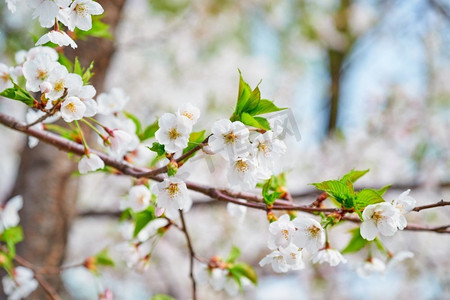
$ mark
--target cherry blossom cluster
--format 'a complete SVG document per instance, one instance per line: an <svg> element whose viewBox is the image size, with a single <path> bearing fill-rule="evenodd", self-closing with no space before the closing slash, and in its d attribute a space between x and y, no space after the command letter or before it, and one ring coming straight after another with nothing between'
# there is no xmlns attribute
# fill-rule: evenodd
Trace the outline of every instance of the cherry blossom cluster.
<svg viewBox="0 0 450 300"><path fill-rule="evenodd" d="M84 31L89 31L92 27L92 15L98 15L102 14L104 10L100 4L92 0L26 0L27 4L33 9L33 18L38 19L41 26L47 28L54 27L54 29L42 36L36 43L36 45L42 45L51 42L61 46L70 46L73 48L77 48L77 46L73 39L64 31L59 29L59 22L65 25L70 31L74 31L76 27ZM7 0L9 10L15 13L17 0Z"/></svg>
<svg viewBox="0 0 450 300"><path fill-rule="evenodd" d="M34 277L33 271L28 268L19 266L10 269L5 267L9 274L2 278L2 284L4 293L8 296L8 299L22 299L28 297L38 286L38 282ZM23 197L19 195L8 200L4 206L0 207L0 235L10 229L18 228L20 220L18 212L23 206ZM7 265L5 260L4 253L0 253L0 262L3 267Z"/></svg>
<svg viewBox="0 0 450 300"><path fill-rule="evenodd" d="M269 233L268 248L274 251L260 261L260 266L270 264L275 272L286 272L290 270L297 270L305 268L304 260L305 254L309 255L313 263L321 263L326 262L333 266L337 266L340 262L345 263L346 261L339 251L330 248L329 244L326 240L326 234L324 229L320 223L311 218L306 218L298 217L292 220L288 214L284 214L280 218L269 225Z"/></svg>
<svg viewBox="0 0 450 300"><path fill-rule="evenodd" d="M228 183L231 188L243 190L250 190L254 188L258 182L268 179L273 175L277 174L281 171L279 161L286 151L286 145L278 136L281 132L274 132L270 130L261 132L255 131L250 132L248 128L240 121L236 121L232 122L227 119L223 119L214 123L211 130L212 134L209 140L209 148L214 153L220 154L223 158L229 162L228 175Z"/></svg>

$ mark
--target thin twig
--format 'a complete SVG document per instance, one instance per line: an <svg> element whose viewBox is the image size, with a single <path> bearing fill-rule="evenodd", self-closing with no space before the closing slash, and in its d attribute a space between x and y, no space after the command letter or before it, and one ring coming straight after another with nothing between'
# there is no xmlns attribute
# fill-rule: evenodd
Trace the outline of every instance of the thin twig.
<svg viewBox="0 0 450 300"><path fill-rule="evenodd" d="M197 300L196 289L196 282L194 276L194 269L193 271L194 265L194 259L196 256L195 252L194 252L192 244L186 225L183 212L180 209L179 214L180 212L180 217L182 224L182 231L184 232L189 250L190 256L190 275L192 283L192 288L193 300Z"/></svg>
<svg viewBox="0 0 450 300"><path fill-rule="evenodd" d="M446 201L443 200L443 199L438 202L433 204L432 204L420 206L415 207L413 210L413 211L418 212L425 209L433 208L437 207L446 206L450 205L450 202Z"/></svg>

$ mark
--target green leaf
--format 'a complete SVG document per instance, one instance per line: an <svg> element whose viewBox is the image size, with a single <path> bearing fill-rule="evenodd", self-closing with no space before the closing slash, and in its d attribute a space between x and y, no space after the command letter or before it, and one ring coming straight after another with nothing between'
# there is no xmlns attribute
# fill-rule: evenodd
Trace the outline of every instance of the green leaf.
<svg viewBox="0 0 450 300"><path fill-rule="evenodd" d="M232 266L229 270L235 278L237 278L239 283L240 283L240 279L242 276L247 278L255 285L257 285L257 275L254 269L249 265L241 262L242 263L237 263Z"/></svg>
<svg viewBox="0 0 450 300"><path fill-rule="evenodd" d="M243 80L242 75L240 70L237 71L239 71L240 79L237 104L236 106L235 113L236 116L240 115L246 105L249 98L252 93L250 86Z"/></svg>
<svg viewBox="0 0 450 300"><path fill-rule="evenodd" d="M377 190L374 190L381 196L383 196L386 192L392 185L387 185Z"/></svg>
<svg viewBox="0 0 450 300"><path fill-rule="evenodd" d="M17 227L12 227L4 230L0 235L0 240L7 243L17 244L23 240L23 232L21 227L19 226L15 226Z"/></svg>
<svg viewBox="0 0 450 300"><path fill-rule="evenodd" d="M156 121L146 127L144 130L139 136L140 141L144 141L146 140L154 137L156 132L159 128L158 120L156 120Z"/></svg>
<svg viewBox="0 0 450 300"><path fill-rule="evenodd" d="M358 210L362 210L367 206L373 204L384 202L384 200L380 194L376 191L372 189L364 189L357 193L355 200L354 198L354 204L356 209Z"/></svg>
<svg viewBox="0 0 450 300"><path fill-rule="evenodd" d="M90 80L94 74L92 71L94 66L94 61L92 61L89 66L84 72L82 76L82 78L84 85L85 85L89 84Z"/></svg>
<svg viewBox="0 0 450 300"><path fill-rule="evenodd" d="M149 206L147 209L142 211L135 214L134 213L135 229L133 235L135 238L139 233L148 223L154 219L155 219L155 215L154 208L153 206Z"/></svg>
<svg viewBox="0 0 450 300"><path fill-rule="evenodd" d="M176 299L172 297L164 294L158 294L154 295L151 299L152 300L174 300Z"/></svg>
<svg viewBox="0 0 450 300"><path fill-rule="evenodd" d="M157 142L154 142L152 145L152 147L148 147L151 151L155 152L159 155L157 156L164 156L165 154L165 150L164 145L161 144Z"/></svg>
<svg viewBox="0 0 450 300"><path fill-rule="evenodd" d="M264 114L272 112L275 112L287 109L288 108L280 108L275 105L272 101L265 99L261 99L259 102L258 106L248 111L247 112L252 116Z"/></svg>
<svg viewBox="0 0 450 300"><path fill-rule="evenodd" d="M78 59L78 57L75 57L75 59L73 67L73 73L77 74L81 76L82 76L84 71Z"/></svg>
<svg viewBox="0 0 450 300"><path fill-rule="evenodd" d="M19 86L17 84L13 83L15 87L6 89L0 93L0 96L15 100L22 102L31 107L33 106L35 100L34 99L28 92Z"/></svg>
<svg viewBox="0 0 450 300"><path fill-rule="evenodd" d="M140 120L134 115L128 112L124 111L123 110L124 115L134 123L136 128L135 131L136 135L139 136L141 131L142 126Z"/></svg>
<svg viewBox="0 0 450 300"><path fill-rule="evenodd" d="M14 266L12 261L13 257L4 252L0 251L0 267L1 267L7 272L10 277L14 277L13 274Z"/></svg>
<svg viewBox="0 0 450 300"><path fill-rule="evenodd" d="M340 180L341 182L345 183L348 181L352 183L356 182L356 181L370 171L370 169L366 169L368 170L360 170L362 171L356 170L352 170L348 173L343 176Z"/></svg>
<svg viewBox="0 0 450 300"><path fill-rule="evenodd" d="M96 262L99 265L109 266L114 267L115 265L114 261L112 259L109 255L108 249L104 249L96 255L95 254Z"/></svg>
<svg viewBox="0 0 450 300"><path fill-rule="evenodd" d="M277 176L272 176L263 186L262 190L262 194L264 201L266 205L272 205L275 201L277 199L284 193L282 192L278 192L276 191L279 186L278 184L278 180ZM271 190L276 192L270 193Z"/></svg>
<svg viewBox="0 0 450 300"><path fill-rule="evenodd" d="M363 248L369 242L360 235L360 229L359 227L352 230L352 237L348 244L347 245L341 252L343 254L347 254L356 252Z"/></svg>
<svg viewBox="0 0 450 300"><path fill-rule="evenodd" d="M84 40L85 39L89 36L100 38L113 39L113 37L109 29L109 25L105 23L104 23L100 20L101 16L93 16L92 19L92 27L91 29L87 31L83 31L77 28L74 31L77 38L80 39Z"/></svg>
<svg viewBox="0 0 450 300"><path fill-rule="evenodd" d="M252 92L247 101L243 109L242 108L242 112L247 112L254 109L259 105L260 99L261 98L260 91L258 87L256 87Z"/></svg>
<svg viewBox="0 0 450 300"><path fill-rule="evenodd" d="M188 145L183 151L183 155L197 146L204 141L205 137L205 130L197 132L192 132L190 135Z"/></svg>
<svg viewBox="0 0 450 300"><path fill-rule="evenodd" d="M331 197L335 199L337 201L342 204L347 208L351 208L350 204L351 204L350 198L351 199L352 198L351 191L350 191L348 186L340 181L336 180L328 180L330 181L326 181L319 183L312 183L316 188L325 192Z"/></svg>
<svg viewBox="0 0 450 300"><path fill-rule="evenodd" d="M71 73L73 72L73 68L74 68L73 64L63 53L59 53L59 55L58 62L60 63L67 68L68 72Z"/></svg>
<svg viewBox="0 0 450 300"><path fill-rule="evenodd" d="M230 263L234 263L236 260L236 259L240 257L241 253L240 249L237 247L233 245L233 246L227 258L226 257L226 262Z"/></svg>
<svg viewBox="0 0 450 300"><path fill-rule="evenodd" d="M245 112L241 114L241 122L249 126L266 130L270 130L270 126L268 121L267 120L267 119L260 117L253 117L249 114Z"/></svg>

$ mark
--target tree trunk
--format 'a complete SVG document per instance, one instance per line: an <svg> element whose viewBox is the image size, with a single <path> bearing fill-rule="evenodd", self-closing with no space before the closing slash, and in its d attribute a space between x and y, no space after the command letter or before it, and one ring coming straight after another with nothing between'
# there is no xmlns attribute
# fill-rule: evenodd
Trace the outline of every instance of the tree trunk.
<svg viewBox="0 0 450 300"><path fill-rule="evenodd" d="M55 267L60 266L64 258L70 224L76 214L77 180L70 175L76 170L76 163L68 158L67 154L41 142L35 149L24 148L22 153L18 176L13 191L13 195L21 194L24 198L24 205L20 213L21 221L24 231L25 240L18 245L18 254L22 256L37 266ZM90 38L85 41L76 41L79 47L74 51L68 49L66 53L69 58L77 56L84 67L88 66L91 61L95 61L94 70L95 74L91 82L96 88L98 93L102 90L105 77L114 49L113 41L104 39ZM111 33L113 33L120 19L121 13L125 0L98 0L105 10L104 22L110 24ZM62 288L59 276L48 276L47 278L51 285L58 289ZM40 288L28 299L46 299L44 291Z"/></svg>

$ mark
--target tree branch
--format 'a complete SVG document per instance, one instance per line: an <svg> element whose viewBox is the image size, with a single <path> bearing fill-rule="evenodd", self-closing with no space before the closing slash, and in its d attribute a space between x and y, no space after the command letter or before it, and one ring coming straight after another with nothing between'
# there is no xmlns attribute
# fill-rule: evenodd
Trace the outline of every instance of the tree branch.
<svg viewBox="0 0 450 300"><path fill-rule="evenodd" d="M196 257L195 253L193 249L192 242L186 226L186 222L185 221L183 212L180 209L179 214L180 212L180 217L182 224L182 231L183 231L186 238L189 251L190 255L190 275L192 283L192 288L193 300L197 300L196 289L196 282L194 276L194 269L193 271L194 265L194 258Z"/></svg>
<svg viewBox="0 0 450 300"><path fill-rule="evenodd" d="M220 189L192 182L186 181L186 185L188 189L199 192L216 200L233 203L261 210L268 211L268 207L264 204L261 196L249 193L232 191L225 189ZM8 127L13 129L35 137L44 142L52 145L61 150L79 155L84 155L84 147L80 144L70 141L52 133L32 128L28 128L25 124L9 116L0 113L0 123ZM160 175L155 175L147 169L134 166L125 161L121 161L114 159L99 151L91 150L92 152L97 154L104 162L107 165L115 168L123 174L138 178L143 177L142 174L151 174L144 177L157 181L163 181L164 177ZM327 213L341 213L343 209L335 208L321 208L304 205L296 205L284 200L277 200L271 209L274 210L294 210L312 213L320 212ZM450 233L447 229L441 229L422 227L418 225L407 227L407 230L418 230ZM413 211L418 211L434 207L450 205L450 202L441 201L434 204L416 207ZM240 201L239 199L247 200L249 202ZM344 219L348 219L347 215Z"/></svg>

